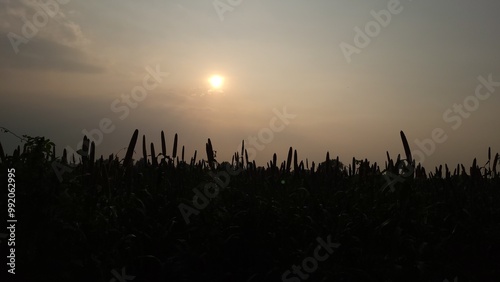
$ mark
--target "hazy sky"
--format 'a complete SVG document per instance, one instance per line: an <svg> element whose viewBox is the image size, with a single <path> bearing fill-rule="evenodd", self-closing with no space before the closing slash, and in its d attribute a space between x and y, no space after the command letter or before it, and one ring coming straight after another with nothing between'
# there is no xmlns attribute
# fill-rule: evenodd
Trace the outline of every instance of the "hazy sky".
<svg viewBox="0 0 500 282"><path fill-rule="evenodd" d="M277 152L279 161L285 159L289 146L298 150L299 159L323 161L327 151L347 163L354 157L384 163L386 150L394 156L404 153L399 134L400 129L405 132L412 149L427 169L444 162L454 166L459 162L469 165L475 156L484 165L489 145L494 153L500 152L500 2L463 0L383 1L297 1L204 0L192 1L156 0L143 1L51 0L0 0L0 125L20 135L44 136L56 142L58 155L66 145L75 149L83 137L82 130L102 132L102 138L96 134L97 155L115 153L127 145L135 128L160 150L160 131L165 130L169 154L175 132L179 134L180 145L185 145L188 160L197 148L199 156L206 158L205 144L210 137L219 160L229 160L242 140L254 136L254 145L246 144L255 151L255 161L262 166ZM10 134L0 133L0 141L9 155L20 142ZM208 80L215 73L225 78L222 89L212 90ZM418 141L424 142L427 149L419 149ZM290 118L280 119L285 109ZM140 142L135 152L141 153Z"/></svg>

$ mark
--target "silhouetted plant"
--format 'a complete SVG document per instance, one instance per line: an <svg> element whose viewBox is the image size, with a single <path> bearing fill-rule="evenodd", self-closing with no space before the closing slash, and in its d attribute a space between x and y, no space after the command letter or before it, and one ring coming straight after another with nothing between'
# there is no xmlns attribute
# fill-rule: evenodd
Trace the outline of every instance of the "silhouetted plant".
<svg viewBox="0 0 500 282"><path fill-rule="evenodd" d="M446 278L458 276L459 281L495 281L500 275L497 265L500 247L500 205L500 176L497 169L499 155L488 150L488 162L481 168L474 159L471 166L458 165L453 171L446 165L436 168L427 174L422 166L413 162L405 136L401 133L406 159L392 159L388 152L384 171L366 159L353 159L347 166L327 153L325 160L318 165L300 161L298 152L290 147L287 156L279 161L275 153L264 168L249 159L243 143L240 152L235 152L231 162L217 162L212 142L208 139L206 145L206 159L197 160L196 150L189 163L184 162L184 145L179 162L177 154L178 138L175 134L171 159L166 153L165 135L161 134L161 152L157 156L152 142L148 154L144 135L142 159L136 163L132 158L139 132L135 130L122 161L114 154L96 159L95 144L89 143L80 152L82 159L60 184L47 168L43 174L33 174L33 166L49 168L54 156L55 145L46 138L25 136L26 143L22 152L19 147L11 157L4 153L0 143L0 164L3 168L10 160L17 159L19 194L24 223L15 231L19 234L36 234L36 239L23 241L25 245L19 249L19 256L30 271L32 280L55 281L110 281L113 277L111 270L124 269L138 281L278 281L284 271L315 250L317 237L329 236L342 246L310 276L309 281L442 281ZM207 197L206 206L191 217L191 222L186 224L178 208L181 203L193 206L193 199L201 201L202 195L193 193L195 188L204 193L206 185L215 181L213 176L227 171L228 167L242 169L239 173L230 175L229 185L213 197ZM384 173L391 173L403 180L393 183L394 193L382 188L386 182ZM410 164L415 165L414 177L404 177Z"/></svg>

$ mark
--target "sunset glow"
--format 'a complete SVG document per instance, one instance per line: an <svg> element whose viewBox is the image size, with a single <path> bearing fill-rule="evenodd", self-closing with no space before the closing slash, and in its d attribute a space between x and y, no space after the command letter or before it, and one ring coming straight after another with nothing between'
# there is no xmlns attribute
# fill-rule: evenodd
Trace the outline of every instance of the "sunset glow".
<svg viewBox="0 0 500 282"><path fill-rule="evenodd" d="M217 89L221 88L223 84L224 80L223 77L222 77L218 75L215 75L211 77L210 80L209 80L212 87L212 88Z"/></svg>

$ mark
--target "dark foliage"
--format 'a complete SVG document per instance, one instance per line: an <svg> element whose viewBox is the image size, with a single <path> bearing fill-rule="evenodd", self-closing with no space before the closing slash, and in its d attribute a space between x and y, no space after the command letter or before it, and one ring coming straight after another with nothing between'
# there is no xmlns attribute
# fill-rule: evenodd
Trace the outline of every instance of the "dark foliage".
<svg viewBox="0 0 500 282"><path fill-rule="evenodd" d="M0 167L3 176L10 166L16 169L16 190L18 217L18 272L28 281L119 281L115 275L126 273L131 281L280 281L283 273L312 255L317 243L316 238L329 236L341 246L311 274L308 281L451 281L497 281L500 276L500 175L497 171L498 154L483 167L479 167L475 160L468 171L463 165L451 172L446 164L429 173L419 165L415 167L406 138L401 133L406 159L391 159L388 152L384 170L366 160L352 160L347 166L328 154L325 161L318 165L297 160L297 152L290 148L287 159L280 164L275 153L265 167L259 167L249 160L243 144L241 151L235 153L231 162L218 162L210 139L206 142L207 160L196 160L196 154L187 162L177 156L177 134L173 142L172 156L167 155L165 136L161 132L161 153L157 155L152 142L148 156L145 136L142 141L142 160L133 162L132 156L139 136L136 129L123 161L114 156L95 158L95 145L85 137L78 164L69 161L65 151L62 158L55 158L55 145L43 137L28 138L23 151L18 148L10 157L0 148ZM190 223L186 223L179 207L182 203L193 208L194 187L203 192L206 183L226 183L204 208L189 217ZM54 161L69 168L60 182L53 168ZM229 168L236 172L227 179L212 176L221 175Z"/></svg>

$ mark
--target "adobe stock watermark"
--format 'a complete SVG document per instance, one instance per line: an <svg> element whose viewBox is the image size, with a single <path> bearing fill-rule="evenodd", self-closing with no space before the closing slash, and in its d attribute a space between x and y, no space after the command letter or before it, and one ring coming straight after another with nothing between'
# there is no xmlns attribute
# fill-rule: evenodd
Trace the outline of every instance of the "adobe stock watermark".
<svg viewBox="0 0 500 282"><path fill-rule="evenodd" d="M60 5L64 5L70 2L70 0L40 0L36 1L32 1L37 5L37 10L30 21L28 18L23 17L24 24L21 28L21 36L13 32L9 32L7 36L15 53L18 54L19 52L19 46L22 44L27 44L29 41L31 39L37 35L40 29L44 28L49 22L49 18L53 18L60 13Z"/></svg>
<svg viewBox="0 0 500 282"><path fill-rule="evenodd" d="M225 167L226 171L220 171L215 174L213 172L209 172L210 177L214 180L214 182L210 182L204 185L203 192L202 192L197 188L193 188L194 195L192 199L193 207L183 203L179 203L178 208L181 213L186 224L190 224L190 219L188 218L192 215L198 215L200 211L206 208L210 202L210 200L216 198L219 194L221 189L225 189L229 185L230 181L230 176L235 176L240 174L243 170L242 168L234 169L232 167L228 162Z"/></svg>
<svg viewBox="0 0 500 282"><path fill-rule="evenodd" d="M393 15L398 15L403 11L403 7L399 0L389 0L387 5L387 9L384 9L377 12L373 9L370 13L374 20L370 21L366 23L363 30L359 26L354 27L355 34L353 39L354 43L354 46L350 44L345 42L341 42L339 46L347 62L351 64L352 58L351 60L352 55L361 53L363 49L367 47L371 43L372 39L378 36L383 28L386 28L391 22Z"/></svg>
<svg viewBox="0 0 500 282"><path fill-rule="evenodd" d="M316 241L320 244L313 250L313 256L307 257L303 259L301 265L292 265L291 270L293 271L287 270L283 273L281 277L283 282L299 282L302 280L306 280L311 276L309 275L313 273L317 270L319 266L319 262L322 262L328 259L335 249L337 249L341 244L331 242L331 235L328 235L326 243L322 238L318 237L317 236ZM302 268L306 272L307 273L302 272ZM321 250L323 254L320 253Z"/></svg>
<svg viewBox="0 0 500 282"><path fill-rule="evenodd" d="M491 97L492 93L494 93L497 87L500 87L500 81L494 81L491 73L487 78L480 76L477 78L479 82L476 87L474 94L469 95L459 104L454 104L452 108L447 109L442 115L443 119L446 123L451 124L451 128L455 131L461 127L463 123L463 119L468 119L471 115L471 113L477 111L479 108L481 101L485 101ZM420 150L413 150L411 154L418 164L418 162L423 163L426 157L431 156L435 151L438 144L442 144L448 140L448 136L443 128L434 128L431 133L431 138L429 138L422 140L415 139L415 144Z"/></svg>
<svg viewBox="0 0 500 282"><path fill-rule="evenodd" d="M148 92L154 90L169 74L160 70L160 66L157 64L155 70L148 66L145 69L147 73L142 80L142 85L135 86L131 89L130 94L121 94L121 97L114 100L110 106L111 111L116 114L120 114L118 118L122 121L129 116L130 110L138 107L139 103L143 101L147 98ZM96 146L100 145L104 139L104 134L111 134L116 128L111 119L106 117L101 119L98 127L90 130L83 129L82 134L88 137L90 142L94 142ZM64 173L73 171L72 166L63 164L56 160L52 163L52 167L56 174L60 182L62 182ZM75 150L71 146L66 146L67 154L73 154L80 155L82 154ZM77 149L83 146L83 141L80 141L77 145ZM88 147L88 143L84 145Z"/></svg>
<svg viewBox="0 0 500 282"><path fill-rule="evenodd" d="M231 12L235 10L235 7L238 7L244 1L242 0L214 0L212 3L215 10L221 22L224 21L224 14L227 12Z"/></svg>
<svg viewBox="0 0 500 282"><path fill-rule="evenodd" d="M122 273L120 273L114 269L111 272L115 277L112 278L108 281L113 282L122 282L131 281L135 279L135 276L127 275L126 272L126 268L124 267L122 267L121 272Z"/></svg>
<svg viewBox="0 0 500 282"><path fill-rule="evenodd" d="M210 177L215 181L205 184L203 187L203 193L197 187L192 190L194 194L192 201L193 207L183 203L178 204L179 210L183 217L184 221L188 224L190 223L189 217L193 215L198 215L200 211L206 208L210 202L210 200L218 196L221 189L225 189L229 185L231 176L239 175L243 170L242 168L233 169L229 163L226 163L225 170L227 171L220 171L215 174L213 172L209 172ZM269 128L264 128L259 131L258 135L262 142L266 144L271 143L274 137L274 132L282 132L290 122L289 120L294 118L297 116L286 112L286 107L283 107L283 112L279 112L276 108L272 109L276 116L272 117L269 123ZM257 138L251 135L250 137L252 141L259 146L258 149L262 150L266 147L256 143ZM279 118L283 124L279 127L275 124ZM265 134L267 134L268 139L262 140L261 136ZM251 154L256 155L255 149L247 148L247 150L252 149ZM242 144L235 150L238 151L242 148Z"/></svg>
<svg viewBox="0 0 500 282"><path fill-rule="evenodd" d="M246 149L248 153L248 159L251 160L256 159L257 151L261 151L265 149L265 145L271 143L274 139L274 133L280 132L284 130L286 126L290 124L290 120L296 118L298 114L293 114L287 113L286 107L283 107L282 113L277 108L272 109L275 115L269 122L269 127L262 128L258 133L257 136L249 136L247 140L245 140L245 144L248 144ZM242 144L240 143L236 150L237 152L242 146ZM278 126L277 123L278 119L282 124Z"/></svg>
<svg viewBox="0 0 500 282"><path fill-rule="evenodd" d="M494 81L491 73L487 78L480 76L477 78L479 82L476 87L474 94L469 95L459 104L455 104L444 112L442 117L445 122L451 124L451 129L454 131L459 129L463 123L463 119L467 119L471 117L471 113L477 111L479 108L481 100L483 102L490 98L497 88L500 87L500 81ZM430 138L426 138L422 140L416 139L415 138L414 143L418 149L413 150L411 151L412 157L416 164L423 164L428 156L429 158L436 150L438 145L442 144L448 140L448 136L445 130L442 128L437 127L432 130ZM394 191L394 186L392 185L396 182L402 182L414 173L412 164L404 165L409 170L402 175L396 175L390 172L384 175L388 183L385 184L383 188L384 190L387 186L391 186L391 191ZM399 169L402 169L401 164L400 165Z"/></svg>

